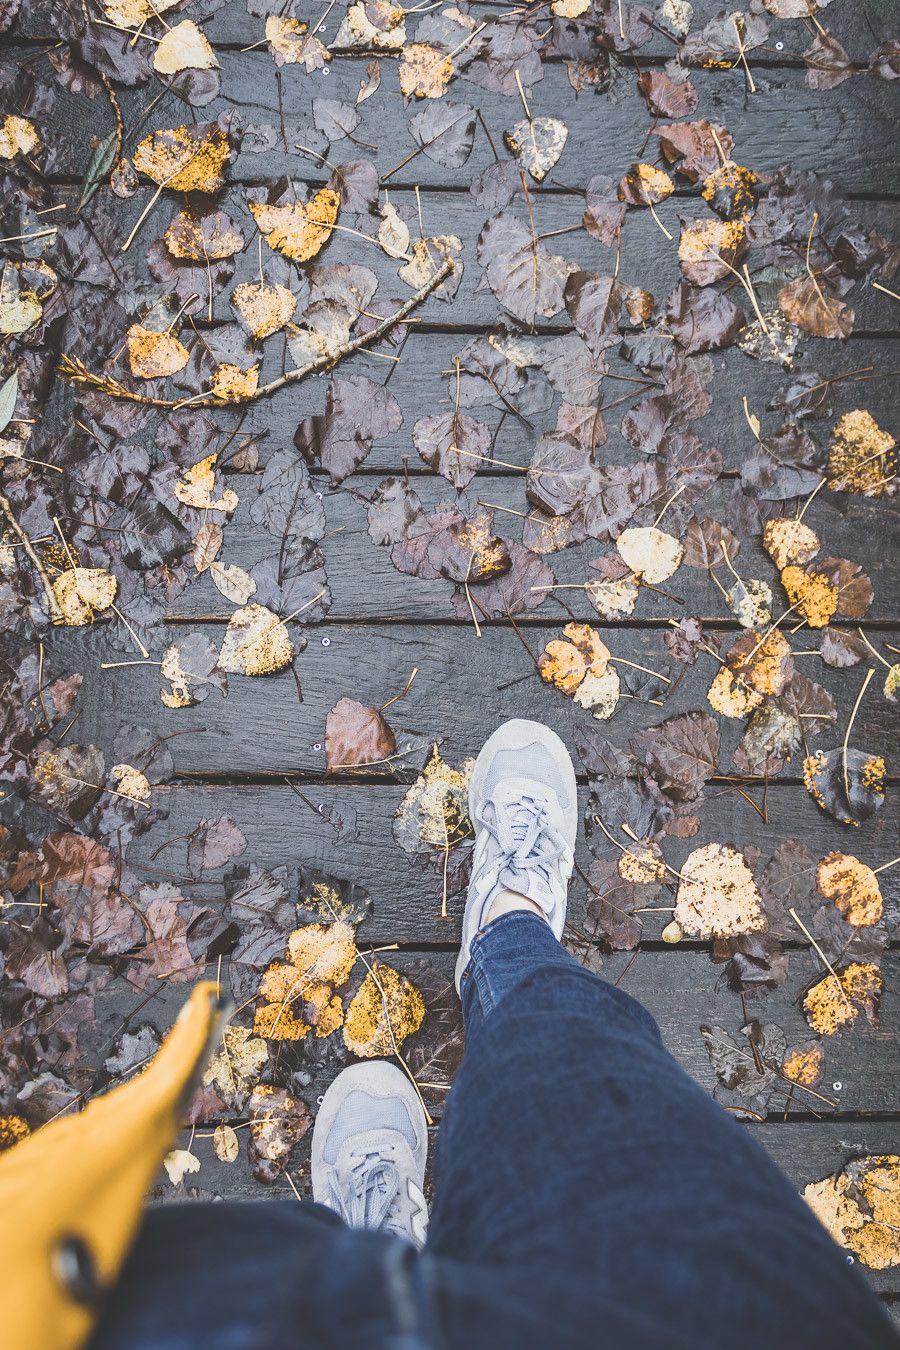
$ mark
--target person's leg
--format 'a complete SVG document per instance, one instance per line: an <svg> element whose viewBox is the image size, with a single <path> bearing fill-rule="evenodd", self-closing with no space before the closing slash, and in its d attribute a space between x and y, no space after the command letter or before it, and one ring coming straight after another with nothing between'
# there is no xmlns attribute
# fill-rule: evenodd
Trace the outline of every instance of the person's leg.
<svg viewBox="0 0 900 1350"><path fill-rule="evenodd" d="M467 1053L449 1097L439 1135L429 1253L495 1269L505 1283L516 1272L534 1272L537 1287L571 1284L591 1291L598 1310L634 1308L656 1325L657 1344L728 1345L875 1346L896 1344L888 1321L860 1277L759 1145L700 1089L664 1050L654 1020L633 998L586 971L560 947L549 925L534 913L511 912L469 933L462 987ZM565 1309L560 1307L560 1344L565 1343ZM627 1344L652 1344L645 1330ZM478 898L483 919L491 912Z"/></svg>

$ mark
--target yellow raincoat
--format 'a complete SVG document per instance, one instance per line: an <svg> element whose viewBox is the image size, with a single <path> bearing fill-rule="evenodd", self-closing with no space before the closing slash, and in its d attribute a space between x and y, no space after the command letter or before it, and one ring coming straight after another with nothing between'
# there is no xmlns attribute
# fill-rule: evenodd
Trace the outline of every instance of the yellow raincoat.
<svg viewBox="0 0 900 1350"><path fill-rule="evenodd" d="M137 1077L90 1103L82 1113L60 1117L0 1156L0 1313L3 1345L12 1350L75 1350L87 1341L101 1308L104 1292L113 1286L138 1227L143 1202L164 1157L171 1148L203 1066L217 1036L223 1015L214 983L198 984L151 1064Z"/></svg>

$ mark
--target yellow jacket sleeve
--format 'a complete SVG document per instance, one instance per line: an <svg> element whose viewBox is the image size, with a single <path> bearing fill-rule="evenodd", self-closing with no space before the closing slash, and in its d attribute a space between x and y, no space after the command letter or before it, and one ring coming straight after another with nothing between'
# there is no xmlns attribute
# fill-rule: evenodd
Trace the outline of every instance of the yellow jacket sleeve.
<svg viewBox="0 0 900 1350"><path fill-rule="evenodd" d="M60 1117L0 1156L0 1300L4 1344L19 1350L75 1350L86 1342L101 1309L104 1292L113 1286L139 1224L143 1202L164 1156L170 1149L222 1019L214 983L199 983L150 1065L134 1079L91 1102L82 1113Z"/></svg>

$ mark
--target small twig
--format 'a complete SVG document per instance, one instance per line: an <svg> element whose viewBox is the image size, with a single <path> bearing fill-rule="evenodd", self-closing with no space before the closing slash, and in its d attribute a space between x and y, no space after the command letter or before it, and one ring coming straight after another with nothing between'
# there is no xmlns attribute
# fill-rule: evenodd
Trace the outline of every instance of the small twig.
<svg viewBox="0 0 900 1350"><path fill-rule="evenodd" d="M836 971L820 946L801 919L794 908L789 908L789 913L808 939L830 974L835 980L842 996L849 1007L853 1006L851 1001Z"/></svg>
<svg viewBox="0 0 900 1350"><path fill-rule="evenodd" d="M41 582L48 603L51 620L55 623L62 623L63 617L51 581L27 534L18 523L11 504L5 494L0 493L0 507L13 531L17 536L28 557L35 569Z"/></svg>
<svg viewBox="0 0 900 1350"><path fill-rule="evenodd" d="M382 713L393 704L403 698L409 691L418 672L419 667L413 667L405 686L400 692L389 699L382 705L379 711Z"/></svg>

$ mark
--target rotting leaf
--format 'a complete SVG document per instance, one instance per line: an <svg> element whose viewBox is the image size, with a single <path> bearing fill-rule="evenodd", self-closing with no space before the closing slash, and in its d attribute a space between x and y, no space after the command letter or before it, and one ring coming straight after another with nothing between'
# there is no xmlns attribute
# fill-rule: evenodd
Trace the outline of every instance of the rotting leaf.
<svg viewBox="0 0 900 1350"><path fill-rule="evenodd" d="M248 1095L257 1084L268 1061L268 1049L265 1041L246 1028L230 1024L223 1029L223 1041L211 1058L203 1076L203 1084L215 1086L228 1105L238 1110L242 1108Z"/></svg>
<svg viewBox="0 0 900 1350"><path fill-rule="evenodd" d="M774 517L764 523L762 538L763 546L776 566L780 571L789 565L803 565L811 561L820 550L821 544L819 537L811 528L800 520L780 517Z"/></svg>
<svg viewBox="0 0 900 1350"><path fill-rule="evenodd" d="M251 1121L247 1155L256 1179L265 1184L273 1184L286 1167L296 1144L306 1133L312 1123L312 1116L306 1104L283 1088L258 1083L251 1094L248 1107Z"/></svg>
<svg viewBox="0 0 900 1350"><path fill-rule="evenodd" d="M848 748L845 755L841 747L826 752L819 751L804 760L803 778L806 789L821 808L842 823L857 827L882 807L884 800L885 764L883 757L859 750Z"/></svg>
<svg viewBox="0 0 900 1350"><path fill-rule="evenodd" d="M568 135L568 128L560 119L552 117L524 118L510 130L504 132L504 143L520 164L536 182L542 182L551 168L556 164L565 146Z"/></svg>
<svg viewBox="0 0 900 1350"><path fill-rule="evenodd" d="M76 566L69 568L58 576L53 583L53 591L63 624L70 626L81 626L92 623L96 614L106 611L114 602L118 585L116 577L102 568L89 568Z"/></svg>
<svg viewBox="0 0 900 1350"><path fill-rule="evenodd" d="M140 324L132 324L127 333L127 341L129 362L133 376L143 379L152 379L170 376L184 369L189 359L189 352L176 336L168 331L155 331Z"/></svg>
<svg viewBox="0 0 900 1350"><path fill-rule="evenodd" d="M827 487L833 491L844 491L878 498L887 491L893 491L898 465L895 439L891 434L881 429L868 411L856 409L843 415L834 428L827 466Z"/></svg>
<svg viewBox="0 0 900 1350"><path fill-rule="evenodd" d="M255 341L261 341L283 328L293 317L296 306L296 298L289 288L278 284L262 282L240 283L232 292L231 304L244 328Z"/></svg>
<svg viewBox="0 0 900 1350"><path fill-rule="evenodd" d="M219 63L209 42L202 30L192 20L186 19L167 30L157 44L153 57L153 68L160 74L171 75L187 69L204 70L219 68Z"/></svg>
<svg viewBox="0 0 900 1350"><path fill-rule="evenodd" d="M218 123L197 123L152 132L137 143L132 159L134 169L159 185L177 192L215 193L224 186L223 171L231 152L228 134Z"/></svg>
<svg viewBox="0 0 900 1350"><path fill-rule="evenodd" d="M877 877L873 870L854 856L838 852L831 852L822 859L817 868L816 879L818 890L827 899L831 899L847 922L856 927L869 927L879 923L883 914L883 901Z"/></svg>
<svg viewBox="0 0 900 1350"><path fill-rule="evenodd" d="M806 1186L803 1197L837 1243L854 1253L863 1264L872 1270L885 1270L900 1264L900 1156L891 1154L855 1157L837 1174Z"/></svg>
<svg viewBox="0 0 900 1350"><path fill-rule="evenodd" d="M215 466L219 455L215 452L190 467L175 484L173 489L175 497L185 505L199 509L232 512L237 508L239 501L237 494L233 489L227 488L217 497L213 495L215 491Z"/></svg>
<svg viewBox="0 0 900 1350"><path fill-rule="evenodd" d="M401 972L375 959L361 986L348 1005L343 1024L343 1039L347 1050L361 1058L375 1058L398 1053L405 1040L419 1030L425 1015L425 1004L421 992Z"/></svg>
<svg viewBox="0 0 900 1350"><path fill-rule="evenodd" d="M296 652L285 624L268 608L255 602L234 612L229 622L219 654L218 665L223 671L255 676L274 673L285 668L294 658Z"/></svg>
<svg viewBox="0 0 900 1350"><path fill-rule="evenodd" d="M879 967L869 962L852 962L835 975L829 973L809 990L803 1001L803 1009L812 1030L820 1035L834 1035L852 1025L858 1018L860 1011L864 1011L869 1022L877 1026L877 1014L883 987L883 978Z"/></svg>
<svg viewBox="0 0 900 1350"><path fill-rule="evenodd" d="M760 895L751 872L742 853L732 845L711 843L692 851L680 870L681 877L677 894L674 918L687 936L700 938L725 937L763 931L768 927Z"/></svg>

